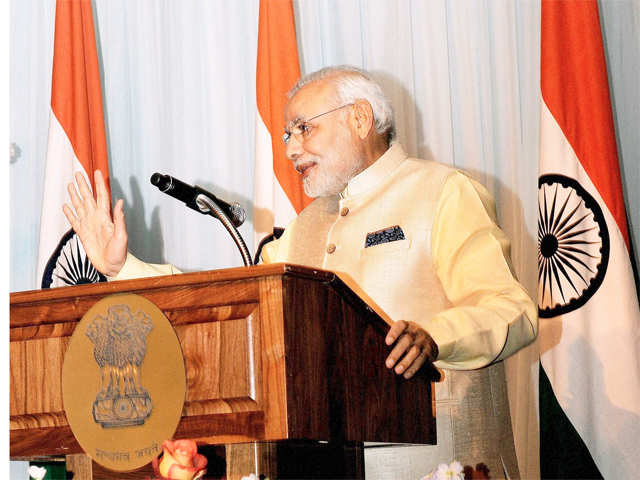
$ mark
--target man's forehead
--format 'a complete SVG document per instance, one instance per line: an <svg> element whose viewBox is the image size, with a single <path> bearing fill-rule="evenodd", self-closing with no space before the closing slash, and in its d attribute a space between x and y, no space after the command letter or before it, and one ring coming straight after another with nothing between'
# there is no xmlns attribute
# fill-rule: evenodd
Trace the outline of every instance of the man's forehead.
<svg viewBox="0 0 640 480"><path fill-rule="evenodd" d="M284 114L286 124L310 117L317 114L323 108L330 104L331 99L334 92L334 87L327 82L318 81L306 85L296 92L286 105Z"/></svg>

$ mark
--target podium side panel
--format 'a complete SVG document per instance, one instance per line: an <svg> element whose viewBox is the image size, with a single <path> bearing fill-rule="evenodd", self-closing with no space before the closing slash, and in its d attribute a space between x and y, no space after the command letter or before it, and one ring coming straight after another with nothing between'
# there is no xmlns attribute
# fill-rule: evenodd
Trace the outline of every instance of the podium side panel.
<svg viewBox="0 0 640 480"><path fill-rule="evenodd" d="M435 419L433 415L431 383L423 372L408 381L385 368L384 362L390 351L384 341L389 326L374 313L350 290L338 280L333 282L312 282L293 276L284 278L286 297L285 321L287 344L288 413L291 437L346 442L435 443Z"/></svg>
<svg viewBox="0 0 640 480"><path fill-rule="evenodd" d="M337 418L330 415L330 385L332 380L329 368L331 353L335 342L342 341L331 334L331 323L341 318L341 312L329 301L331 293L325 282L292 276L284 276L283 287L285 292L284 311L284 322L287 358L287 386L288 422L290 433L290 438L328 441L331 437L330 433Z"/></svg>

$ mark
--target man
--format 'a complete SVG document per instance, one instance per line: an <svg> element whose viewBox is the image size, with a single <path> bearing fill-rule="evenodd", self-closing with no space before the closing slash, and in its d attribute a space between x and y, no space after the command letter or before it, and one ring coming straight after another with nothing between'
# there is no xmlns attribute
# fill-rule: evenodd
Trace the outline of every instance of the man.
<svg viewBox="0 0 640 480"><path fill-rule="evenodd" d="M446 369L444 381L436 385L437 447L420 447L419 457L409 459L423 474L440 463L456 459L471 466L487 464L492 478L498 478L506 468L511 478L518 476L501 360L533 341L537 333L536 308L511 271L508 240L497 226L493 202L487 190L461 173L441 164L408 158L401 145L393 142L395 134L391 108L380 87L365 73L350 67L325 68L301 79L293 88L285 111L287 155L302 177L307 195L317 198L287 228L282 237L266 246L262 258L268 262L287 262L342 272L351 279L354 288L374 300L395 322L384 341L392 347L385 366L409 379L427 361ZM96 173L97 205L83 179L79 179L80 197L72 184L68 189L77 215L65 204L65 214L83 242L87 254L98 270L116 279L176 272L173 267L144 264L128 253L122 201L117 203L111 220L100 174ZM394 478L396 465L389 469L387 459L409 450L379 449L381 453L367 456L367 477Z"/></svg>

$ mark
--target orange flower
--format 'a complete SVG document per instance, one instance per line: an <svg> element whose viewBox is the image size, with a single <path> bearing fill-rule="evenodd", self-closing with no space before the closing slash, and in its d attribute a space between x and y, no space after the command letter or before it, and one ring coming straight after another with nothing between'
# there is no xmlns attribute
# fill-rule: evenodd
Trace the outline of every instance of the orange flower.
<svg viewBox="0 0 640 480"><path fill-rule="evenodd" d="M164 478L172 480L195 480L202 477L206 473L207 459L202 455L197 453L197 444L192 440L177 440L175 441L167 440L162 443L163 451L162 457L155 458L152 462L155 471Z"/></svg>

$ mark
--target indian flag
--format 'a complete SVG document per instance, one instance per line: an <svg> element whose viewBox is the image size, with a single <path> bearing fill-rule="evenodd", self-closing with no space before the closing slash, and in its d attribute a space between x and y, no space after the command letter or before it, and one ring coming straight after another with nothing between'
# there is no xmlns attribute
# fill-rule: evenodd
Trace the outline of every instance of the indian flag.
<svg viewBox="0 0 640 480"><path fill-rule="evenodd" d="M91 4L91 0L56 0L56 10L50 117L39 247L37 274L42 288L97 282L106 280L95 269L88 260L81 244L68 223L62 211L62 204L69 201L66 186L74 180L74 174L81 171L94 191L93 174L94 169L100 169L108 183L108 163L98 62Z"/></svg>
<svg viewBox="0 0 640 480"><path fill-rule="evenodd" d="M540 430L542 478L588 478L625 479L637 477L640 430L640 313L629 251L629 242L598 10L596 0L567 1L543 0L541 26L541 132L538 239L540 334Z"/></svg>
<svg viewBox="0 0 640 480"><path fill-rule="evenodd" d="M256 246L264 237L272 234L274 226L285 227L311 200L304 193L301 181L291 162L286 158L284 145L282 138L284 123L284 108L287 102L286 93L300 77L293 6L292 0L260 0L256 81L257 106L256 123L254 191L254 240Z"/></svg>

